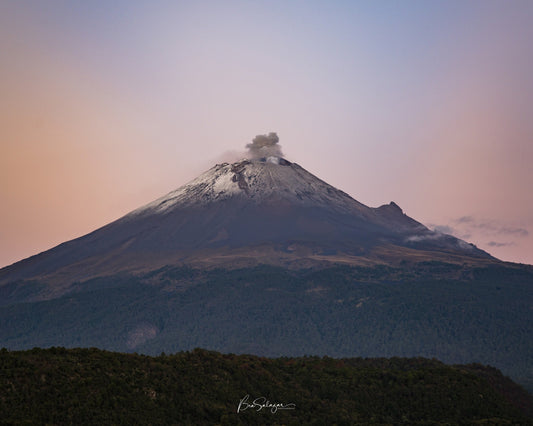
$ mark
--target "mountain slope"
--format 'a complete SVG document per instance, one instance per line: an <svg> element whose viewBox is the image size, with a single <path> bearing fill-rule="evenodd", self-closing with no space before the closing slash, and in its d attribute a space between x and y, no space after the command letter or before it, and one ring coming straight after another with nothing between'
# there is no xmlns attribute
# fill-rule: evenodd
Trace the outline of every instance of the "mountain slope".
<svg viewBox="0 0 533 426"><path fill-rule="evenodd" d="M433 232L409 217L394 203L376 208L368 208L345 193L327 184L294 163L271 157L270 161L258 160L219 164L189 183L159 199L126 215L122 218L87 235L0 270L0 284L16 280L46 277L49 282L66 283L121 271L133 272L150 270L169 264L213 264L227 267L235 263L241 266L259 263L303 265L337 262L356 264L381 263L399 259L422 257L456 260L460 263L495 260L486 253L454 237Z"/></svg>
<svg viewBox="0 0 533 426"><path fill-rule="evenodd" d="M136 276L116 275L74 283L66 294L40 301L43 290L39 281L13 285L0 295L0 345L12 349L28 349L36 346L97 347L117 351L132 351L149 354L169 353L201 347L226 352L276 356L325 355L339 357L423 356L451 363L477 362L494 365L533 392L533 323L530 316L533 303L533 268L508 264L481 267L433 262L422 262L415 265L392 267L385 266L363 267L336 266L322 269L294 270L266 265L254 268L209 270L170 266Z"/></svg>
<svg viewBox="0 0 533 426"><path fill-rule="evenodd" d="M375 208L367 207L294 164L275 156L267 158L219 164L186 185L89 234L0 270L0 345L12 349L25 349L37 346L81 346L147 353L172 352L200 347L227 352L247 352L269 356L314 354L341 356L428 356L452 363L484 362L495 366L533 390L533 331L531 317L533 274L531 267L501 262L464 241L431 231L407 215L394 203Z"/></svg>

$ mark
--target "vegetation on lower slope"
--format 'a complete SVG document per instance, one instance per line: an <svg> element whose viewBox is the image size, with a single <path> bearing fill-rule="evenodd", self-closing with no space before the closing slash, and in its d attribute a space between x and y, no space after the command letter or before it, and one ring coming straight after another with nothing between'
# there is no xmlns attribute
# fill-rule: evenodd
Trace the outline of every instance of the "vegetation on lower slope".
<svg viewBox="0 0 533 426"><path fill-rule="evenodd" d="M108 352L96 349L75 349L52 348L16 352L0 350L0 424L154 424L219 424L224 425L295 424L336 425L377 424L436 425L443 424L531 424L532 397L495 369L478 365L448 366L436 360L417 358L365 359L360 358L342 359L311 357L269 359L250 355L235 355L197 349L172 355L149 356ZM254 399L262 397L273 404L281 403L289 410L252 406ZM239 404L247 394L248 400L237 413Z"/></svg>
<svg viewBox="0 0 533 426"><path fill-rule="evenodd" d="M435 262L425 262L396 268L385 266L366 268L340 267L318 270L290 270L269 266L231 270L202 270L171 266L139 276L116 276L104 277L75 284L71 293L52 300L32 301L20 295L31 294L31 287L43 283L22 283L6 292L0 312L0 345L13 350L55 346L76 347L96 347L109 350L157 355L163 351L169 353L201 347L226 353L250 353L268 357L313 355L339 357L435 357L448 364L479 363L493 365L533 392L533 323L531 317L533 302L533 268L506 265L481 268Z"/></svg>

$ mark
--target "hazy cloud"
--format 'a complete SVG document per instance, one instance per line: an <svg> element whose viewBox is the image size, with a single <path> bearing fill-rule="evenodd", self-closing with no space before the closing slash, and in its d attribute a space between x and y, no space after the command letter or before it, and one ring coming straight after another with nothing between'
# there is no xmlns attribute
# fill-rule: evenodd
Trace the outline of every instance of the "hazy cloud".
<svg viewBox="0 0 533 426"><path fill-rule="evenodd" d="M524 239L531 234L525 227L516 226L501 222L497 220L491 220L468 215L451 220L448 224L433 224L427 225L437 233L452 235L464 241L474 241L481 246L487 249L497 249L507 247L518 246L521 244L520 240Z"/></svg>
<svg viewBox="0 0 533 426"><path fill-rule="evenodd" d="M500 247L511 246L515 244L513 243L505 243L499 242L491 241L486 245L493 247Z"/></svg>
<svg viewBox="0 0 533 426"><path fill-rule="evenodd" d="M519 240L529 236L529 232L526 228L502 223L496 220L489 220L468 215L451 220L448 224L428 224L429 228L440 234L448 234L465 241L474 241L478 244L487 249L491 248L494 249L516 246L520 244Z"/></svg>
<svg viewBox="0 0 533 426"><path fill-rule="evenodd" d="M456 231L451 227L447 225L430 225L431 229L432 227L434 231L441 234L445 234L454 235L454 231Z"/></svg>
<svg viewBox="0 0 533 426"><path fill-rule="evenodd" d="M498 234L517 235L523 237L525 237L529 235L529 233L527 229L523 228L518 228L504 227L498 230Z"/></svg>
<svg viewBox="0 0 533 426"><path fill-rule="evenodd" d="M214 163L233 163L238 161L247 155L242 151L230 150L226 150L226 151L219 155L215 157L214 158L214 159L210 161L209 166L210 166Z"/></svg>
<svg viewBox="0 0 533 426"><path fill-rule="evenodd" d="M471 233L462 231L456 227L449 225L428 224L428 227L434 231L440 234L446 234L451 235L457 238L468 240L472 236Z"/></svg>
<svg viewBox="0 0 533 426"><path fill-rule="evenodd" d="M469 223L467 224L472 223L474 222L474 218L471 216L464 216L455 220L455 223L460 224Z"/></svg>
<svg viewBox="0 0 533 426"><path fill-rule="evenodd" d="M283 157L283 154L281 150L281 146L278 145L279 141L278 135L274 132L271 132L267 135L258 135L253 139L252 143L247 144L246 147L248 150L250 157L254 159L266 157Z"/></svg>
<svg viewBox="0 0 533 426"><path fill-rule="evenodd" d="M522 237L526 237L530 234L527 229L520 227L514 227L503 224L496 221L490 221L477 219L471 216L464 216L453 221L455 224L460 227L468 229L477 229L487 234L506 235L510 235Z"/></svg>
<svg viewBox="0 0 533 426"><path fill-rule="evenodd" d="M407 238L406 239L407 242L416 242L433 240L437 240L443 238L444 236L440 234L427 234L423 235L417 235L411 236Z"/></svg>

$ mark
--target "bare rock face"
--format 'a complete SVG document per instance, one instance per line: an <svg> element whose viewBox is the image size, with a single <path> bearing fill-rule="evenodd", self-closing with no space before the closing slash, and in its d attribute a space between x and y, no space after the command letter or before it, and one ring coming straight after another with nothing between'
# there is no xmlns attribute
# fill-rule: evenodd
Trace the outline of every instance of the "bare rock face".
<svg viewBox="0 0 533 426"><path fill-rule="evenodd" d="M107 225L89 234L0 270L0 283L37 277L66 282L118 271L137 272L168 264L204 263L230 267L240 262L308 264L330 262L366 263L375 261L386 262L392 258L399 260L415 256L463 259L492 259L488 254L461 240L431 231L406 215L395 202L376 208L368 207L316 177L298 165L275 155L257 159L218 164L187 184Z"/></svg>

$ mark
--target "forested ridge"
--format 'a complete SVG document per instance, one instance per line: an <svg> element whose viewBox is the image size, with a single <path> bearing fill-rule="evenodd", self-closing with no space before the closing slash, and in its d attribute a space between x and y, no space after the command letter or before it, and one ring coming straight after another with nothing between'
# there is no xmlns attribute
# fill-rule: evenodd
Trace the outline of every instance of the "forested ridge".
<svg viewBox="0 0 533 426"><path fill-rule="evenodd" d="M453 424L532 424L532 399L530 395L494 368L477 364L449 366L438 361L421 358L360 358L338 359L326 357L268 358L249 355L224 354L200 349L168 355L152 356L111 352L94 349L54 348L23 351L0 350L0 411L2 424L219 424L224 425L295 424L336 425L373 424L439 425ZM272 406L260 407L268 401L290 409L273 410ZM239 402L247 396L248 406L242 404L238 413Z"/></svg>
<svg viewBox="0 0 533 426"><path fill-rule="evenodd" d="M533 298L533 268L517 265L508 265L480 268L436 262L423 262L415 265L379 266L365 268L337 267L315 270L291 270L266 265L234 270L211 270L169 266L137 276L115 275L75 283L67 294L48 301L31 294L41 294L44 283L24 282L0 289L0 346L13 350L23 350L35 347L93 347L119 352L135 352L152 355L190 350L200 347L225 353L248 353L268 357L314 355L337 357L417 357L436 358L448 364L465 364L476 362L495 366L533 393L533 324L531 317Z"/></svg>

